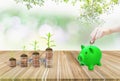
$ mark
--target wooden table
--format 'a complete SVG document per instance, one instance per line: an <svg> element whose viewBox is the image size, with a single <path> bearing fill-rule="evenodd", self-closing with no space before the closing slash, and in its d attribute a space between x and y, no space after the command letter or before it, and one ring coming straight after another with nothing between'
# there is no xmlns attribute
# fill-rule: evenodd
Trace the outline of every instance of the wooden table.
<svg viewBox="0 0 120 81"><path fill-rule="evenodd" d="M0 51L0 81L120 81L120 51L103 51L102 64L102 66L95 66L95 67L94 71L89 71L86 66L80 66L78 62L77 63L76 58L79 52L77 51L56 51L54 52L53 63L53 68L45 68L44 64L40 64L42 65L38 68L34 68L33 66L25 67L27 68L22 68L18 65L17 67L12 68L8 66L8 59L10 58L10 54L12 53L16 54L13 56L18 59L16 60L20 60L20 55L24 53L21 51ZM31 57L32 51L26 51L25 53L30 57ZM44 58L45 56L44 52L42 52L41 58Z"/></svg>

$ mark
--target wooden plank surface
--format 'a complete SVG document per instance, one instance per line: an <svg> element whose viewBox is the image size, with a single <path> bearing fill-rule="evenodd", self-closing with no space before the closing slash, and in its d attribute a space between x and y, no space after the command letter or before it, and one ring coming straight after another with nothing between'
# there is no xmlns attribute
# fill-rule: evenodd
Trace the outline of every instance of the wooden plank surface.
<svg viewBox="0 0 120 81"><path fill-rule="evenodd" d="M0 81L120 81L120 51L103 51L102 60L101 59L102 65L103 66L95 66L95 67L94 71L89 71L86 66L80 66L76 59L76 58L79 53L79 51L54 51L53 62L53 67L51 68L46 68L44 64L45 63L41 63L40 67L36 68L32 66L22 68L18 64L17 67L12 68L8 66L8 59L10 58L10 54L13 53L14 53L14 56L17 60L18 62L20 59L20 55L24 53L26 53L31 59L32 51L28 51L24 52L20 51L0 51ZM45 52L41 51L40 54L42 54L41 57L42 58L46 57L45 56Z"/></svg>

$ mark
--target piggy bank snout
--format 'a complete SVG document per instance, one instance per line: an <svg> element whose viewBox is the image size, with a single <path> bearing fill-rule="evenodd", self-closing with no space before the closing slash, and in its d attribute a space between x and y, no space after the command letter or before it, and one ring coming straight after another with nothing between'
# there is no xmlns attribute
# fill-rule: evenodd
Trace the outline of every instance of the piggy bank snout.
<svg viewBox="0 0 120 81"><path fill-rule="evenodd" d="M83 59L82 55L81 54L78 58L79 61L82 61Z"/></svg>

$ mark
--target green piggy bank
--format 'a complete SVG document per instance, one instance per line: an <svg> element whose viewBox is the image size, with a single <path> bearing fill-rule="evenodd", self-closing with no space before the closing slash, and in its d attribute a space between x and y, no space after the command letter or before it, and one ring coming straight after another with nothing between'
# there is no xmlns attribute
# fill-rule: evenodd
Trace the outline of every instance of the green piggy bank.
<svg viewBox="0 0 120 81"><path fill-rule="evenodd" d="M90 70L94 70L94 66L96 65L101 66L101 62L100 62L102 57L102 53L100 49L97 47L92 45L88 46L81 45L81 52L79 54L77 59L80 64L80 65L84 65L88 66L89 71Z"/></svg>

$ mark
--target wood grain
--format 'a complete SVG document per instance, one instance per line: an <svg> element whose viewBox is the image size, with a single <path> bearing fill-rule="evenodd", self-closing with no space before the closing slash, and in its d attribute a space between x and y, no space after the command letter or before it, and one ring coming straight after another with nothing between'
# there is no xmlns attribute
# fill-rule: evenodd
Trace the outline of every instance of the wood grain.
<svg viewBox="0 0 120 81"><path fill-rule="evenodd" d="M52 68L46 68L44 63L41 63L40 67L36 68L32 66L22 68L18 64L17 67L12 68L8 66L8 59L10 58L10 54L13 53L14 53L14 56L17 60L18 62L20 59L20 55L24 53L28 55L28 56L30 59L33 51L28 51L24 52L20 51L0 51L0 81L120 81L120 51L103 51L102 60L101 59L102 65L103 66L95 66L95 67L94 71L89 71L87 68L87 66L80 66L76 59L76 58L79 53L79 51L66 51L62 50L64 51L54 51L53 60L53 64ZM41 51L40 50L41 58L44 58L45 56L45 52Z"/></svg>

